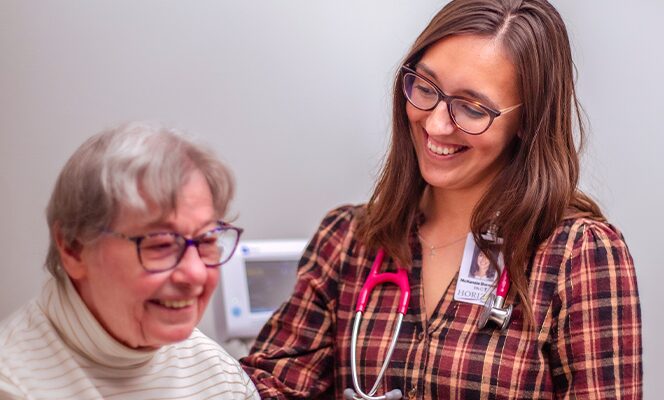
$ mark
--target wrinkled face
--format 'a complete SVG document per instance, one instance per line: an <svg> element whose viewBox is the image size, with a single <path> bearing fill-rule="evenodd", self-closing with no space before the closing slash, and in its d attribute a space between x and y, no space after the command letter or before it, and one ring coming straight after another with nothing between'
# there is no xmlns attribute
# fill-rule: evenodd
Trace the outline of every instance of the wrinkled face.
<svg viewBox="0 0 664 400"><path fill-rule="evenodd" d="M495 118L489 129L480 135L469 135L458 128L451 119L446 104L442 101L431 111L419 110L407 102L406 111L410 123L412 139L418 159L419 167L424 180L436 190L474 191L482 194L496 175L507 164L506 149L515 138L519 120L519 109ZM434 82L446 95L461 96L477 101L495 110L505 109L520 103L515 68L500 44L489 38L469 35L446 37L428 48L421 59L414 67L417 72Z"/></svg>
<svg viewBox="0 0 664 400"><path fill-rule="evenodd" d="M84 245L80 254L82 274L74 282L85 303L105 329L119 341L131 347L146 347L153 348L186 339L200 320L218 281L219 268L207 268L200 259L195 246L190 246L175 269L157 273L148 273L141 267L134 242L109 235L102 235L96 242ZM198 171L194 171L179 193L176 210L164 218L154 206L148 213L139 213L121 209L111 229L129 236L137 236L157 232L177 232L186 237L191 238L206 232L215 227L215 212L209 187L203 175Z"/></svg>

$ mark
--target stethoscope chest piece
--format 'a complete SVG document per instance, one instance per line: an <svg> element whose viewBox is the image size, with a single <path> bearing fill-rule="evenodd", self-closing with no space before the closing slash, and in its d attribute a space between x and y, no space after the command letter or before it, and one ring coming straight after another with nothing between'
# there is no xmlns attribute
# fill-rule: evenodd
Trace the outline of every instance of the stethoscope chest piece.
<svg viewBox="0 0 664 400"><path fill-rule="evenodd" d="M503 308L504 298L491 294L487 299L484 305L477 323L477 328L482 329L487 325L489 321L492 321L498 325L502 331L506 329L510 321L513 309L512 305Z"/></svg>
<svg viewBox="0 0 664 400"><path fill-rule="evenodd" d="M489 321L492 321L498 325L501 330L505 330L510 322L513 306L511 305L504 307L505 299L509 290L509 276L506 266L502 271L495 294L490 294L487 299L480 314L477 324L478 329L483 329Z"/></svg>

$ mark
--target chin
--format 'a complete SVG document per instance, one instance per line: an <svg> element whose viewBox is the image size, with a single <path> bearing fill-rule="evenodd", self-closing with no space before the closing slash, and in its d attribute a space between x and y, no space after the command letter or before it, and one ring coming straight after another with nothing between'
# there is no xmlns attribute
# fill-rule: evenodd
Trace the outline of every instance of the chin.
<svg viewBox="0 0 664 400"><path fill-rule="evenodd" d="M420 169L420 173L424 181L429 185L434 188L443 189L454 189L458 187L458 183L454 177L449 174L443 173L439 171L433 171L425 169Z"/></svg>
<svg viewBox="0 0 664 400"><path fill-rule="evenodd" d="M194 325L189 325L185 326L177 326L163 327L154 331L150 335L151 340L146 347L158 348L162 346L179 342L187 339L193 331L195 327Z"/></svg>

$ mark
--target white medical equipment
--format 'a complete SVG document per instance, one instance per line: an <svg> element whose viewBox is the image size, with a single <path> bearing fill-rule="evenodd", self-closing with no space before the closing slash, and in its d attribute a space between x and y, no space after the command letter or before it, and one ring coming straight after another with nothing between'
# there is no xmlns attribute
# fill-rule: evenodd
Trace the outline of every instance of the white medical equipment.
<svg viewBox="0 0 664 400"><path fill-rule="evenodd" d="M240 338L255 338L271 314L291 295L296 280L297 266L307 243L307 240L263 240L259 241L241 241L232 258L225 264L220 267L220 282L214 298L215 320L215 329L220 340Z"/></svg>

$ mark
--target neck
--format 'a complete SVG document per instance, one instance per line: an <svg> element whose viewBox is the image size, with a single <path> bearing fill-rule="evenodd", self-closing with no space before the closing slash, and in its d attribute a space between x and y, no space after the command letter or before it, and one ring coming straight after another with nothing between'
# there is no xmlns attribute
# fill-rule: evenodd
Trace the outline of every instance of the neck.
<svg viewBox="0 0 664 400"><path fill-rule="evenodd" d="M470 224L474 208L477 204L484 193L484 188L480 188L473 190L444 190L433 187L428 187L423 198L421 207L424 214L426 222L422 225L421 230L427 235L431 235L440 238L448 238L457 237L462 235L470 230Z"/></svg>

